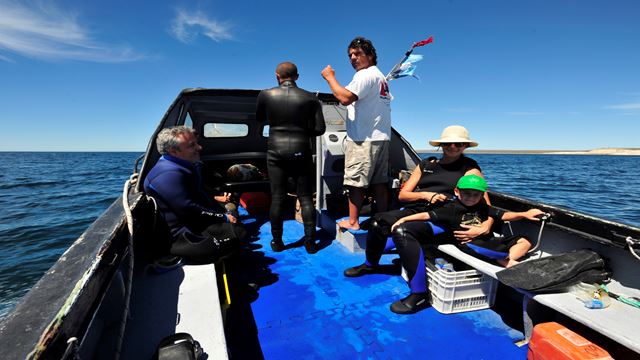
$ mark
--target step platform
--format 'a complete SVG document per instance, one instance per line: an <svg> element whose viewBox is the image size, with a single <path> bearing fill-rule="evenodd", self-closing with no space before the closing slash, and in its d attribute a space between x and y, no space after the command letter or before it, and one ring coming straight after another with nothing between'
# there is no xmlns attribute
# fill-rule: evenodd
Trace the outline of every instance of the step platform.
<svg viewBox="0 0 640 360"><path fill-rule="evenodd" d="M366 247L366 243L367 231L362 229L358 230L348 230L342 229L337 225L340 221L344 220L348 220L348 216L335 220L336 234L336 239L346 248L353 253L360 253L364 252ZM370 217L359 217L359 223L364 223L362 222L366 220Z"/></svg>

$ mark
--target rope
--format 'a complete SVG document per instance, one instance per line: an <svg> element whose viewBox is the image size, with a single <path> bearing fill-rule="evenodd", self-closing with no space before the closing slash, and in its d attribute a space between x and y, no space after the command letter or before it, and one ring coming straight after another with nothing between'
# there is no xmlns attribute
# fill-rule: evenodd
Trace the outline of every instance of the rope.
<svg viewBox="0 0 640 360"><path fill-rule="evenodd" d="M617 294L610 292L605 284L601 284L600 287L602 289L612 298L625 304L636 307L636 308L640 308L640 301L638 301L638 299L633 297L627 298Z"/></svg>
<svg viewBox="0 0 640 360"><path fill-rule="evenodd" d="M125 182L123 190L122 203L125 212L127 223L128 229L130 237L134 236L133 235L133 219L129 204L128 203L128 198L129 188L135 186L137 182L138 178L138 173L135 173L130 176L129 180Z"/></svg>
<svg viewBox="0 0 640 360"><path fill-rule="evenodd" d="M64 353L61 358L62 359L81 359L78 355L78 350L79 350L77 337L72 337L67 340L67 346Z"/></svg>
<svg viewBox="0 0 640 360"><path fill-rule="evenodd" d="M640 256L636 253L633 247L633 245L637 245L640 244L640 241L637 240L632 238L631 236L627 236L625 240L628 246L629 250L634 257L640 260Z"/></svg>
<svg viewBox="0 0 640 360"><path fill-rule="evenodd" d="M125 282L125 299L123 313L121 320L117 346L116 350L114 354L114 359L119 359L122 346L127 319L129 315L130 299L131 299L134 263L133 233L134 231L133 222L134 222L130 206L128 201L129 189L135 186L138 180L138 173L133 173L130 177L124 184L122 198L122 203L125 214L128 231L128 243L127 245L129 253L129 265Z"/></svg>

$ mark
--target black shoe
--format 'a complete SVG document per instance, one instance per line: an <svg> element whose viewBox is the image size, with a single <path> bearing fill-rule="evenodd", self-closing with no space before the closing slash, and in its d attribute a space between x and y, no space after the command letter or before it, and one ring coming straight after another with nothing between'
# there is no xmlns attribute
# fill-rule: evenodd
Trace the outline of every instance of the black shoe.
<svg viewBox="0 0 640 360"><path fill-rule="evenodd" d="M428 292L422 293L413 293L406 297L391 304L390 309L393 312L397 314L412 314L420 311L429 307L430 305L428 298Z"/></svg>
<svg viewBox="0 0 640 360"><path fill-rule="evenodd" d="M310 239L312 240L305 240L304 245L305 248L308 254L314 254L318 252L318 247L315 241L316 240Z"/></svg>
<svg viewBox="0 0 640 360"><path fill-rule="evenodd" d="M378 272L378 271L377 267L366 265L368 264L364 263L358 266L349 268L344 271L344 276L349 277L357 277L369 274L373 274Z"/></svg>
<svg viewBox="0 0 640 360"><path fill-rule="evenodd" d="M275 252L280 252L284 250L285 248L285 246L282 240L281 239L279 240L272 240L270 244L271 245L271 249Z"/></svg>
<svg viewBox="0 0 640 360"><path fill-rule="evenodd" d="M316 243L316 237L315 224L304 224L304 246L308 254L314 254L318 252L318 247Z"/></svg>

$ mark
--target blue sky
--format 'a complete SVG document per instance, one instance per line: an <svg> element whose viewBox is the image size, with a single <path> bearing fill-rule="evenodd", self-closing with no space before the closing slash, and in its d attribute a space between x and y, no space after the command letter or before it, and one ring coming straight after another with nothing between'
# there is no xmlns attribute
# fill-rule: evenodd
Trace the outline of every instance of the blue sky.
<svg viewBox="0 0 640 360"><path fill-rule="evenodd" d="M360 35L372 40L377 49L381 71L388 72L412 43L433 34L435 42L414 51L424 56L416 72L422 80L407 78L391 81L393 125L418 149L429 149L426 140L437 137L447 124L465 125L483 149L587 149L605 147L640 147L640 1L416 1L407 3L389 2L301 1L64 1L0 0L0 121L3 137L0 150L143 151L160 118L182 88L195 87L262 89L275 86L274 68L281 60L296 62L300 72L299 86L314 91L330 91L319 72L329 63L334 67L339 81L345 86L353 76L345 48L353 37Z"/></svg>

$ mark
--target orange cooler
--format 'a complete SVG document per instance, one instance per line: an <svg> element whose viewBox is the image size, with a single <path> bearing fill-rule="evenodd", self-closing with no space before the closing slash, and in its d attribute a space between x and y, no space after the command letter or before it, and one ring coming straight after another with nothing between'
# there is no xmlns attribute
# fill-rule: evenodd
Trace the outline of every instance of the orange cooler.
<svg viewBox="0 0 640 360"><path fill-rule="evenodd" d="M563 326L555 322L540 323L534 327L532 337L529 343L527 358L529 360L581 360L585 359L596 360L604 360L613 359L608 352L597 345Z"/></svg>

